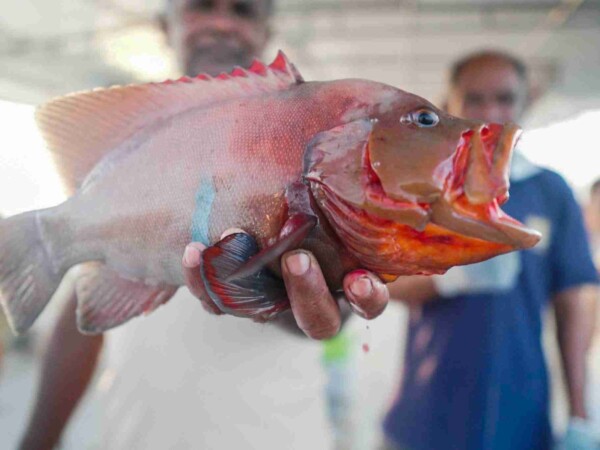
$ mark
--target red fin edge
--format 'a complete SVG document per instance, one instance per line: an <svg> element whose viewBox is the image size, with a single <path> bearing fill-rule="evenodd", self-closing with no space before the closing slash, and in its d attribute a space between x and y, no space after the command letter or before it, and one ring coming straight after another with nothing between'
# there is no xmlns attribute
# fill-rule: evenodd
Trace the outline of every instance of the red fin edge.
<svg viewBox="0 0 600 450"><path fill-rule="evenodd" d="M267 66L263 63L260 61L255 59L249 68L249 71L259 75L266 75L267 71Z"/></svg>

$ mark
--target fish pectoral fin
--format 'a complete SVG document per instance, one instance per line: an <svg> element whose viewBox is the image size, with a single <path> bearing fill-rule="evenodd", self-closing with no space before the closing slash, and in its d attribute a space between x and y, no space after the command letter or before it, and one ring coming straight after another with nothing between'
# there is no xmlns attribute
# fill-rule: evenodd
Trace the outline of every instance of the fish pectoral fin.
<svg viewBox="0 0 600 450"><path fill-rule="evenodd" d="M318 219L313 213L308 187L300 181L290 184L286 192L286 199L288 207L288 218L281 229L276 242L260 250L256 240L246 233L231 234L202 252L201 272L206 291L216 305L225 313L242 317L251 317L258 321L266 321L278 313L289 308L289 302L283 281L267 268L270 264L277 263L285 252L298 248L317 225Z"/></svg>
<svg viewBox="0 0 600 450"><path fill-rule="evenodd" d="M125 278L104 264L95 262L81 265L81 272L74 284L78 301L77 312L77 322L79 330L85 334L98 334L124 323L137 316L150 313L158 307L166 302L175 294L177 287L166 285L148 285L143 282Z"/></svg>
<svg viewBox="0 0 600 450"><path fill-rule="evenodd" d="M259 253L259 248L254 238L245 233L236 233L228 236L202 252L201 275L205 290L217 307L224 313L240 317L249 317L259 321L265 321L282 311L289 308L289 302L283 281L261 263L266 260L271 260L273 253L267 259L264 254ZM244 268L247 261L251 261L251 271L238 272L238 268ZM253 259L256 255L260 259Z"/></svg>
<svg viewBox="0 0 600 450"><path fill-rule="evenodd" d="M258 272L265 267L274 262L278 262L280 257L286 252L298 248L301 244L309 235L317 225L318 220L313 211L309 189L303 182L299 181L290 184L286 190L286 201L288 209L288 217L280 231L277 240L272 244L266 247L251 257L235 270L227 276L227 281L231 281L235 279L245 278Z"/></svg>
<svg viewBox="0 0 600 450"><path fill-rule="evenodd" d="M279 239L272 245L264 248L249 259L227 277L227 281L231 281L237 279L245 278L258 272L271 263L277 261L286 252L295 249L299 246L315 227L318 221L315 216L302 213L298 213L291 216L285 223L280 233Z"/></svg>

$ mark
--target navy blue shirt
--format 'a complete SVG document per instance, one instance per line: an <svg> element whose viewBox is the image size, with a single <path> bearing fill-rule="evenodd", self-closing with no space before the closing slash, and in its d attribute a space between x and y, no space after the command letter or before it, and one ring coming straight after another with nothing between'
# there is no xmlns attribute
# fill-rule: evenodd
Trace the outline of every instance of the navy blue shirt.
<svg viewBox="0 0 600 450"><path fill-rule="evenodd" d="M597 282L597 273L593 264L580 209L569 187L559 175L548 170L540 169L535 174L517 182L512 181L510 201L502 208L509 214L546 235L537 247L515 254L518 270L511 285L498 292L490 291L439 299L411 312L401 390L383 423L387 438L401 448L413 450L545 450L551 447L548 382L541 341L543 312L553 294L578 285Z"/></svg>

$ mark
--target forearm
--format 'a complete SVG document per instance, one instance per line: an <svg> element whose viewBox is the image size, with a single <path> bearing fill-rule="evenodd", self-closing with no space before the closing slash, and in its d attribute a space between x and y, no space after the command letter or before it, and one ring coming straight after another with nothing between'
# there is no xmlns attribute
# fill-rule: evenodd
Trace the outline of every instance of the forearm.
<svg viewBox="0 0 600 450"><path fill-rule="evenodd" d="M51 449L55 447L68 420L86 389L94 372L103 341L103 336L84 336L77 331L75 317L76 299L74 296L65 307L51 336L42 364L41 379L29 423L20 446L24 450Z"/></svg>
<svg viewBox="0 0 600 450"><path fill-rule="evenodd" d="M433 300L439 296L432 278L428 276L403 276L405 277L400 277L392 283L388 284L388 288L390 292L390 297L392 300L401 301L410 305L419 305Z"/></svg>
<svg viewBox="0 0 600 450"><path fill-rule="evenodd" d="M570 411L571 416L586 418L587 414L585 405L586 369L586 360L594 330L598 297L597 287L588 285L571 289L558 294L554 300L557 329L557 337L560 350L566 386L568 392Z"/></svg>

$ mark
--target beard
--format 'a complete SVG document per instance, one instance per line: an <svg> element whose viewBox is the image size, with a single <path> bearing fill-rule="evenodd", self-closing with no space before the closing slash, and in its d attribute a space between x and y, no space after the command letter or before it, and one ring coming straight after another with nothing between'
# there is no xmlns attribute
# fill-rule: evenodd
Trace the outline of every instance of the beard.
<svg viewBox="0 0 600 450"><path fill-rule="evenodd" d="M237 36L218 33L204 33L191 36L186 40L186 51L187 55L185 67L186 75L191 76L195 76L201 73L206 73L212 76L216 76L223 72L230 72L234 66L239 66L246 67L250 65L254 56L251 46L246 43L241 41Z"/></svg>

